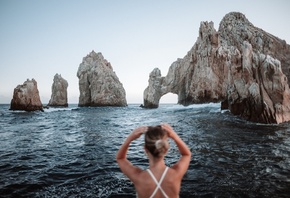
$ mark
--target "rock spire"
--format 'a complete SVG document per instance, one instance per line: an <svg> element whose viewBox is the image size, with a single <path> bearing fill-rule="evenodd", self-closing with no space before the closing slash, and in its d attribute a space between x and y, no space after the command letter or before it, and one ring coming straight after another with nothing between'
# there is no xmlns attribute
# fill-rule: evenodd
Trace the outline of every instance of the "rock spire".
<svg viewBox="0 0 290 198"><path fill-rule="evenodd" d="M52 91L51 98L49 101L48 106L57 107L67 107L68 105L67 93L68 83L60 74L55 74L53 81L52 87Z"/></svg>

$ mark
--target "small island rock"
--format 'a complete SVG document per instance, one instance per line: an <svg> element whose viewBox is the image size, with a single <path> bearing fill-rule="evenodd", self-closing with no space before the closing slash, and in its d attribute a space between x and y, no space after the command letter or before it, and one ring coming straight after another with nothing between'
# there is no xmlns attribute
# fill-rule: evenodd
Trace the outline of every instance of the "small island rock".
<svg viewBox="0 0 290 198"><path fill-rule="evenodd" d="M37 87L37 83L33 78L32 80L26 79L28 80L24 82L23 85L19 85L14 89L13 98L11 101L10 108L10 110L17 110L32 111L36 111L38 110L43 111L43 106L40 99L39 92Z"/></svg>

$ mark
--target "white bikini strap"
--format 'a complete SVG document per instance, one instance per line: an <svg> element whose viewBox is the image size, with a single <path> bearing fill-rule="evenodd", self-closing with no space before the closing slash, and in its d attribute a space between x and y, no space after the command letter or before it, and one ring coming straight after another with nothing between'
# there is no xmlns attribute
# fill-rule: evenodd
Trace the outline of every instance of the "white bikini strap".
<svg viewBox="0 0 290 198"><path fill-rule="evenodd" d="M164 191L161 186L161 184L163 180L164 179L167 172L168 171L168 167L167 166L163 173L159 181L160 182L158 182L153 174L150 170L151 169L147 169L148 172L156 184L157 185L155 189L150 198L153 198L157 192L158 190L159 189L160 189L162 193L165 198L168 198L167 194Z"/></svg>

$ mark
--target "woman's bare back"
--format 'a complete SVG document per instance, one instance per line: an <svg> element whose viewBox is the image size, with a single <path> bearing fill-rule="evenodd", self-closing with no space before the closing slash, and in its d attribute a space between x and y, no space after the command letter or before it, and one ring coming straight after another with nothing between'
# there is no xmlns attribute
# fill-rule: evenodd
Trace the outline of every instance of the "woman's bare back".
<svg viewBox="0 0 290 198"><path fill-rule="evenodd" d="M139 178L138 176L138 181L134 182L136 190L137 190L138 198L146 198L151 197L155 190L157 186L149 172L146 170L141 172ZM166 193L167 197L178 197L179 193L181 180L176 177L175 170L168 168L168 170L163 180L160 185L161 189ZM159 172L152 170L152 172L158 183L162 177L163 171L159 171ZM154 197L155 198L162 198L166 197L159 188L156 193Z"/></svg>

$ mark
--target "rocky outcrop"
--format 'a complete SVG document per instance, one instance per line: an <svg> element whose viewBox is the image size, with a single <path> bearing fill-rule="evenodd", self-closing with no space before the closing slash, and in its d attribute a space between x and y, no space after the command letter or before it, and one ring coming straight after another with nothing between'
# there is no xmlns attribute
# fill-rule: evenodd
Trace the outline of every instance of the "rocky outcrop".
<svg viewBox="0 0 290 198"><path fill-rule="evenodd" d="M162 77L159 70L155 68L150 74L149 85L144 92L144 107L150 108L158 106L160 98L169 91L178 95L178 103L185 105L209 102L222 102L222 107L227 108L234 114L251 121L265 123L280 123L290 120L290 94L287 75L289 75L290 57L290 47L285 42L274 36L252 25L242 13L229 13L223 19L220 24L219 31L215 31L213 22L201 22L199 32L199 36L195 44L183 59L179 59L170 66L167 76Z"/></svg>
<svg viewBox="0 0 290 198"><path fill-rule="evenodd" d="M19 85L14 89L13 98L11 101L10 108L10 110L19 110L32 111L36 111L38 110L43 111L43 106L40 99L39 92L37 87L37 83L33 78L32 80L26 79L28 80L24 82L23 85Z"/></svg>
<svg viewBox="0 0 290 198"><path fill-rule="evenodd" d="M67 93L68 83L60 74L56 74L54 77L52 87L52 91L51 98L49 101L48 106L57 107L67 107L68 105Z"/></svg>
<svg viewBox="0 0 290 198"><path fill-rule="evenodd" d="M111 65L103 56L101 53L95 53L93 50L90 54L83 58L83 60L78 69L77 76L79 79L79 88L80 92L79 103L78 105L82 107L83 106L127 106L126 95L125 90L121 82L120 82Z"/></svg>

